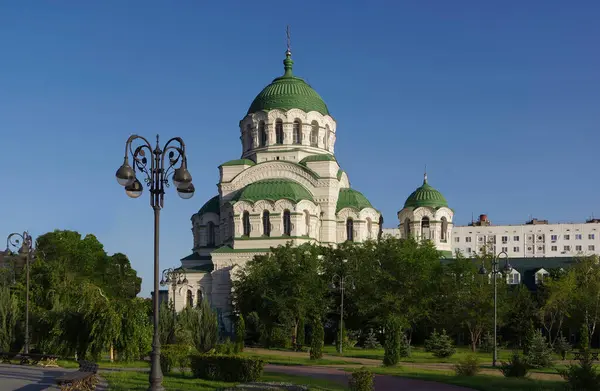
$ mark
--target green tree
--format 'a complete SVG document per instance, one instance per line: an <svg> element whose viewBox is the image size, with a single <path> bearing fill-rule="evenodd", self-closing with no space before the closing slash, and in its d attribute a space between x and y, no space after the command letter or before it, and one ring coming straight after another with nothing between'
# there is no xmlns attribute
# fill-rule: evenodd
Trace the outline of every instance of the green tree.
<svg viewBox="0 0 600 391"><path fill-rule="evenodd" d="M201 353L207 353L216 347L219 335L218 332L218 320L216 312L211 307L206 297L202 302L200 309L195 311L198 315L195 322L192 323L193 330L192 335L195 348Z"/></svg>
<svg viewBox="0 0 600 391"><path fill-rule="evenodd" d="M321 359L323 355L324 335L324 330L322 322L320 318L314 318L312 324L312 332L310 350L310 359L313 360Z"/></svg>
<svg viewBox="0 0 600 391"><path fill-rule="evenodd" d="M583 321L587 328L590 340L594 336L600 316L600 262L598 256L594 255L593 256L585 257L578 259L574 266L567 272L573 275L576 286L572 295L574 315Z"/></svg>
<svg viewBox="0 0 600 391"><path fill-rule="evenodd" d="M402 321L395 317L391 317L386 323L385 333L384 348L384 353L383 364L386 366L392 366L396 365L399 361L401 354L400 350L402 329Z"/></svg>
<svg viewBox="0 0 600 391"><path fill-rule="evenodd" d="M550 345L553 346L555 341L560 335L560 331L562 328L566 318L570 317L573 309L576 286L576 274L570 271L558 277L552 278L552 277L544 279L541 295L543 302L539 311L539 316L548 337Z"/></svg>
<svg viewBox="0 0 600 391"><path fill-rule="evenodd" d="M12 293L11 292L9 287L5 285L0 285L0 350L5 352L12 351L18 336L17 328L21 315L17 296Z"/></svg>
<svg viewBox="0 0 600 391"><path fill-rule="evenodd" d="M245 323L244 318L241 314L237 319L236 326L235 335L236 351L241 353L244 349L244 343L246 331Z"/></svg>
<svg viewBox="0 0 600 391"><path fill-rule="evenodd" d="M529 327L537 321L539 310L537 304L527 286L520 284L509 293L507 299L510 304L505 317L505 329L509 337L514 340L517 346L522 347L523 343L523 336L525 336Z"/></svg>

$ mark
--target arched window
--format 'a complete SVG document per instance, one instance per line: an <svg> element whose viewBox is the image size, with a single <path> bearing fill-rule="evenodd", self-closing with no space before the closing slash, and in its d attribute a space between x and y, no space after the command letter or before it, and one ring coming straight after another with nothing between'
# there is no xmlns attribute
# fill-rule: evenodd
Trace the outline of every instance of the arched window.
<svg viewBox="0 0 600 391"><path fill-rule="evenodd" d="M317 147L318 146L318 142L319 126L317 122L318 121L313 121L311 125L311 146Z"/></svg>
<svg viewBox="0 0 600 391"><path fill-rule="evenodd" d="M247 211L246 210L243 214L242 222L243 228L243 235L245 236L249 236L251 231L250 216L249 212Z"/></svg>
<svg viewBox="0 0 600 391"><path fill-rule="evenodd" d="M299 120L295 120L293 124L293 143L296 144L300 144L302 143L302 139L301 124Z"/></svg>
<svg viewBox="0 0 600 391"><path fill-rule="evenodd" d="M192 290L187 289L187 306L189 307L193 307L193 295Z"/></svg>
<svg viewBox="0 0 600 391"><path fill-rule="evenodd" d="M430 239L430 233L429 229L430 227L430 223L429 218L425 216L425 217L422 218L421 223L421 238L424 239Z"/></svg>
<svg viewBox="0 0 600 391"><path fill-rule="evenodd" d="M285 210L283 214L283 233L284 235L291 236L292 227L291 226L291 215L289 210Z"/></svg>
<svg viewBox="0 0 600 391"><path fill-rule="evenodd" d="M346 228L347 240L350 241L354 241L354 229L353 220L352 218L348 218L346 224Z"/></svg>
<svg viewBox="0 0 600 391"><path fill-rule="evenodd" d="M367 218L367 238L370 239L372 238L372 222L371 218Z"/></svg>
<svg viewBox="0 0 600 391"><path fill-rule="evenodd" d="M262 218L263 226L263 235L266 236L270 236L271 230L270 215L269 211L264 210Z"/></svg>
<svg viewBox="0 0 600 391"><path fill-rule="evenodd" d="M304 210L305 218L306 236L310 236L310 214L308 210Z"/></svg>
<svg viewBox="0 0 600 391"><path fill-rule="evenodd" d="M328 125L326 125L324 140L323 144L325 149L328 149L329 138L330 130Z"/></svg>
<svg viewBox="0 0 600 391"><path fill-rule="evenodd" d="M261 121L260 120L258 130L259 128L259 137L260 145L261 147L265 147L267 145L267 141L268 139L264 121Z"/></svg>
<svg viewBox="0 0 600 391"><path fill-rule="evenodd" d="M404 228L405 238L409 238L411 234L410 221L407 217L404 222Z"/></svg>
<svg viewBox="0 0 600 391"><path fill-rule="evenodd" d="M196 306L199 307L201 306L203 299L203 297L201 289L198 289L197 292Z"/></svg>
<svg viewBox="0 0 600 391"><path fill-rule="evenodd" d="M208 222L207 227L207 246L212 247L215 245L215 224L212 222Z"/></svg>
<svg viewBox="0 0 600 391"><path fill-rule="evenodd" d="M447 217L442 217L441 220L441 241L446 242L447 240L448 222L446 218Z"/></svg>
<svg viewBox="0 0 600 391"><path fill-rule="evenodd" d="M276 142L276 144L283 144L284 137L283 128L283 123L281 119L277 119L275 124Z"/></svg>

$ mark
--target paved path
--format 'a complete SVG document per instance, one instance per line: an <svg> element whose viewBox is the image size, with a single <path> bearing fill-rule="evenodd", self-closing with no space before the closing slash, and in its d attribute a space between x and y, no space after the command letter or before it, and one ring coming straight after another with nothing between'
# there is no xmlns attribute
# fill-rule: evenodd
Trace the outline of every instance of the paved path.
<svg viewBox="0 0 600 391"><path fill-rule="evenodd" d="M65 373L72 371L75 369L50 368L35 366L0 364L0 391L25 391L60 390L55 385L54 379ZM97 391L106 391L108 388L103 380L96 388Z"/></svg>
<svg viewBox="0 0 600 391"><path fill-rule="evenodd" d="M375 391L396 391L400 390L405 391L473 391L472 389L458 386L444 384L435 382L402 378L393 376L375 375ZM350 374L341 370L329 367L290 366L266 365L265 372L272 372L326 379L347 385Z"/></svg>

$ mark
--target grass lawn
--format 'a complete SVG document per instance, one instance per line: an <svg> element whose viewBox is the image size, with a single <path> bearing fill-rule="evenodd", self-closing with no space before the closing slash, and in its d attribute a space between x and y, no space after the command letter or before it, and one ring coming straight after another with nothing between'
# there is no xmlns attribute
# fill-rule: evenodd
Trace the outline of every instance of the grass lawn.
<svg viewBox="0 0 600 391"><path fill-rule="evenodd" d="M244 356L260 358L267 363L277 365L336 365L355 364L354 362L348 361L343 360L343 358L337 359L328 359L310 360L308 352L305 358L296 356L274 355L259 354L251 352L243 352L242 355Z"/></svg>
<svg viewBox="0 0 600 391"><path fill-rule="evenodd" d="M458 385L482 391L511 391L515 390L526 391L551 391L564 390L565 383L561 381L554 381L523 379L509 378L487 375L480 375L469 377L461 376L457 376L451 371L428 370L426 369L403 367L394 367L392 368L370 368L374 373L386 375L391 375L424 380L436 381L442 383Z"/></svg>
<svg viewBox="0 0 600 391"><path fill-rule="evenodd" d="M207 391L218 390L222 388L234 386L237 383L216 382L191 378L190 375L174 374L164 377L163 384L167 391ZM148 386L148 373L132 372L111 372L102 374L109 384L109 391L146 391ZM343 391L347 389L341 385L324 380L298 376L265 373L260 381L273 382L284 382L305 385L309 386L311 390L318 391Z"/></svg>
<svg viewBox="0 0 600 391"><path fill-rule="evenodd" d="M147 361L139 361L125 362L117 361L111 362L108 360L103 360L98 363L100 368L149 368L151 364ZM67 368L77 368L79 367L78 363L74 360L58 360L57 362L60 367Z"/></svg>

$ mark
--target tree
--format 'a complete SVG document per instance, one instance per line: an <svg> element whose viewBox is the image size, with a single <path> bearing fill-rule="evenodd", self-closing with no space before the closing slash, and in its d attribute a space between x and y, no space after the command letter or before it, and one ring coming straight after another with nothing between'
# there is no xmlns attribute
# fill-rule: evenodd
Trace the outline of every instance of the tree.
<svg viewBox="0 0 600 391"><path fill-rule="evenodd" d="M525 285L520 285L511 290L507 299L510 304L505 317L506 320L504 328L511 339L515 340L518 347L522 347L523 343L523 338L531 325L537 322L539 309L531 293Z"/></svg>
<svg viewBox="0 0 600 391"><path fill-rule="evenodd" d="M17 327L21 316L18 300L16 295L12 294L8 286L2 285L0 288L0 351L6 352L11 351L17 341L18 336Z"/></svg>
<svg viewBox="0 0 600 391"><path fill-rule="evenodd" d="M244 349L245 331L245 323L244 318L241 314L237 319L236 326L235 335L236 351L241 353Z"/></svg>
<svg viewBox="0 0 600 391"><path fill-rule="evenodd" d="M314 318L312 322L312 332L310 350L310 359L313 360L321 359L323 355L322 351L324 343L324 331L322 322L320 318Z"/></svg>
<svg viewBox="0 0 600 391"><path fill-rule="evenodd" d="M574 272L570 271L561 276L553 278L551 277L544 280L541 294L543 297L544 302L541 306L539 311L542 324L548 336L550 346L553 346L555 341L560 335L561 330L566 317L569 317L573 306L576 287L576 277Z"/></svg>
<svg viewBox="0 0 600 391"><path fill-rule="evenodd" d="M206 353L214 349L217 344L218 338L218 320L216 312L211 307L206 297L202 302L202 304L199 310L195 310L198 315L197 320L192 323L193 330L192 333L193 341L196 348L200 353Z"/></svg>
<svg viewBox="0 0 600 391"><path fill-rule="evenodd" d="M600 319L600 265L598 256L593 256L585 257L578 260L568 273L573 275L575 281L576 287L573 292L573 308L576 309L578 316L587 327L589 338L592 339L595 333L598 322Z"/></svg>

